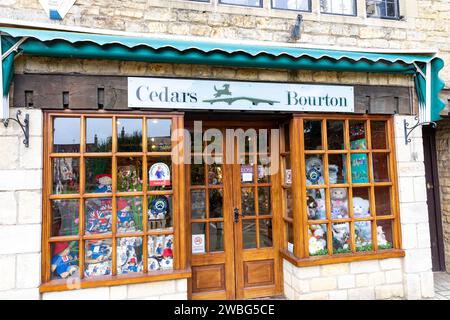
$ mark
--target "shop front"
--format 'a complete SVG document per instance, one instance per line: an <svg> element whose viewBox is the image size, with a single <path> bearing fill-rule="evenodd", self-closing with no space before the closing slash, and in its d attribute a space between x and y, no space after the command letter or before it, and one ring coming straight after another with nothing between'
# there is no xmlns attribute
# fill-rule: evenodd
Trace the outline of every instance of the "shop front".
<svg viewBox="0 0 450 320"><path fill-rule="evenodd" d="M181 41L124 37L24 29L2 28L3 60L3 93L11 92L9 104L25 113L37 110L42 116L42 208L41 279L39 290L42 298L59 298L68 293L108 288L109 298L113 298L112 288L124 288L126 298L146 297L204 299L243 299L286 295L289 299L316 298L410 298L417 275L422 296L429 295L427 280L431 270L417 266L417 259L428 259L429 249L411 245L408 231L423 221L412 217L419 204L401 190L405 182L422 179L421 174L408 169L415 160L404 157L421 139L406 134L413 115L419 113L423 121L434 121L442 105L438 98L441 61L432 54L392 53L368 53L284 47L268 47ZM105 59L168 64L172 70L164 75L94 74L17 73L13 76L11 56L22 52L25 57L46 56L50 65L60 59ZM198 77L181 73L185 67L223 66L245 71L287 69L290 76L299 70L371 74L400 74L408 85L398 86L353 83L301 81L292 77L284 81L267 79L248 80L210 74ZM3 115L9 112L8 105L3 104Z"/></svg>

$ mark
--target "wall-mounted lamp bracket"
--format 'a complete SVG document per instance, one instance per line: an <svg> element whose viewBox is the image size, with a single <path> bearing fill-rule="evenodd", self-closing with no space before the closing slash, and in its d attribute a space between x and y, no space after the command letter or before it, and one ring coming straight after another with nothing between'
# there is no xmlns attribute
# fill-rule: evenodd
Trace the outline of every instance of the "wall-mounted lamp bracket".
<svg viewBox="0 0 450 320"><path fill-rule="evenodd" d="M405 145L407 145L411 142L411 138L409 137L414 130L419 127L425 125L430 125L434 128L438 127L436 122L420 122L420 120L418 116L415 116L414 120L418 122L415 125L411 126L410 125L405 118L404 123L404 127L405 141Z"/></svg>
<svg viewBox="0 0 450 320"><path fill-rule="evenodd" d="M4 124L5 128L7 128L11 120L17 122L18 124L21 128L24 134L24 138L23 142L26 148L27 147L28 149L29 145L29 114L25 114L25 119L24 117L23 123L19 118L20 114L21 116L21 112L19 109L16 114L16 118L11 118L3 119L0 121Z"/></svg>

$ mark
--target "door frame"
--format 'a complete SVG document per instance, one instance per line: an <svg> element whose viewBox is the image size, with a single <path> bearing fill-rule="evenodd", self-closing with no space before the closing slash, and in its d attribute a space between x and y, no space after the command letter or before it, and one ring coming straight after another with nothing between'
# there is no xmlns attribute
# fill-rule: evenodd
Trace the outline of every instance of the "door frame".
<svg viewBox="0 0 450 320"><path fill-rule="evenodd" d="M244 252L237 252L238 246L234 243L241 240L242 233L236 232L237 226L242 226L242 218L238 225L229 217L225 218L227 205L223 207L224 213L224 229L226 225L233 230L231 233L233 240L231 253L232 259L225 257L226 262L230 267L225 272L227 277L232 277L234 283L227 283L230 288L226 287L226 299L243 299L279 295L283 294L283 261L279 253L282 245L283 236L282 223L281 181L280 170L275 174L271 176L272 227L272 235L273 247L261 250L272 251L274 274L274 284L270 290L262 288L246 289L248 292L244 293L243 287L244 275L243 268ZM281 122L275 119L274 120L254 121L242 121L232 120L216 121L218 120L203 121L203 128L211 128L232 129L241 128L246 129L250 128L259 129L280 129ZM224 201L229 201L231 207L227 210L232 210L236 200L236 186L241 189L240 176L236 174L236 164L224 164L224 174L228 175L228 179L232 179L227 187L224 184ZM190 174L189 165L187 163L185 169L186 180L186 197L185 210L187 226L187 254L188 264L192 267L193 258L191 244L191 238L192 232L191 228L190 201ZM223 295L205 294L195 294L195 299L223 299ZM194 272L191 278L188 282L188 299L193 299L192 286L195 277ZM226 246L226 235L224 232L224 246ZM226 143L224 135L224 148ZM186 123L186 129L190 124ZM237 156L236 151L233 155ZM278 153L278 162L280 157ZM189 122L195 121L191 119ZM225 200L226 196L229 200Z"/></svg>

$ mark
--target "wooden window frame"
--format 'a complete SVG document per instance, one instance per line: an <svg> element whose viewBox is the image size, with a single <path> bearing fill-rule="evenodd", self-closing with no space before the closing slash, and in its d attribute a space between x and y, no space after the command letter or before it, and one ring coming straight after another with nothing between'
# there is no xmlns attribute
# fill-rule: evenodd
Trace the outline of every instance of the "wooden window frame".
<svg viewBox="0 0 450 320"><path fill-rule="evenodd" d="M42 231L42 268L40 292L62 291L67 290L168 280L190 278L191 272L187 263L186 246L186 226L183 204L185 200L184 179L184 158L183 136L179 133L184 127L184 114L179 112L167 112L163 113L153 112L80 112L76 111L60 112L44 111L43 208ZM97 235L84 235L84 200L92 198L92 194L84 193L85 181L84 159L91 156L100 157L107 157L112 159L112 193L102 194L112 198L112 233ZM127 118L142 119L142 144L143 148L141 152L117 152L117 125L112 125L112 151L105 153L85 153L86 127L86 118L111 118L112 124L116 123L116 118ZM60 241L79 241L79 278L73 279L62 279L52 280L50 268L51 260L51 244ZM84 278L84 249L85 241L99 238L106 239L112 239L112 275ZM51 236L52 220L51 200L74 199L79 200L79 231L77 236ZM80 159L80 169L79 194L64 194L54 195L52 190L53 178L52 158L73 157ZM143 231L117 234L116 217L116 197L139 196L143 198ZM117 239L124 237L141 237L143 241L143 271L139 273L123 274L117 275L117 268L116 245ZM80 149L78 153L53 153L53 118L80 118ZM116 157L124 155L141 157L143 165L143 190L136 192L120 192L116 191L117 169ZM148 272L148 256L147 243L149 236L172 234L174 238L173 261L173 270L161 270ZM177 157L177 161L172 161L172 187L170 191L152 191L148 190L147 158L154 156L171 156L177 145L177 153L172 156ZM173 226L172 230L149 230L147 224L147 207L148 197L157 194L171 194L172 200ZM147 119L172 119L172 151L164 152L147 152Z"/></svg>
<svg viewBox="0 0 450 320"><path fill-rule="evenodd" d="M341 115L329 114L319 115L313 114L309 115L304 114L300 115L294 115L290 122L290 143L292 174L292 187L293 197L293 220L284 218L284 245L280 255L296 266L300 267L389 258L404 257L406 253L402 249L400 221L396 153L395 155L394 120L392 116L352 115ZM324 169L325 180L328 181L328 154L346 154L346 167L350 169L350 155L363 152L350 150L349 121L364 121L366 125L367 150L362 151L368 155L368 167L369 183L363 184L352 184L350 170L346 171L347 184L331 184L327 183L319 188L329 190L330 188L345 187L349 190L348 199L349 218L342 220L349 223L351 242L351 253L333 254L330 225L341 220L330 220L330 196L328 191L326 196L327 208L327 219L320 220L320 224L326 224L328 229L327 236L328 255L319 256L309 256L308 243L308 228L311 223L307 216L306 196L307 189L313 189L318 187L307 187L305 174L305 157L309 154L322 154L324 158ZM372 239L373 251L357 252L353 241L355 232L354 227L355 218L353 217L352 196L352 190L354 186L365 187L370 190L370 207L371 217L365 220L372 221ZM305 120L322 121L322 150L305 150L303 131L303 124ZM330 120L344 121L344 133L345 149L337 151L328 149L326 122ZM389 216L377 216L374 197L374 190L376 186L389 186L391 190L391 209L393 214ZM388 154L388 167L390 182L374 182L372 160L372 154L379 152ZM392 221L392 231L393 249L378 250L376 228L376 222L381 220ZM373 151L371 141L371 121L385 121L386 127L387 149ZM287 242L286 227L290 222L293 226L294 238L294 249L292 253L287 250ZM283 199L283 212L285 207L285 200Z"/></svg>

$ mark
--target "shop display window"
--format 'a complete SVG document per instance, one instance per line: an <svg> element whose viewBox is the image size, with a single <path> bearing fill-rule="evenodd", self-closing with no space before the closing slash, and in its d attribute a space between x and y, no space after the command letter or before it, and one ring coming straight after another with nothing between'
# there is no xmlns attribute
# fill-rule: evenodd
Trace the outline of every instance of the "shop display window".
<svg viewBox="0 0 450 320"><path fill-rule="evenodd" d="M163 115L152 116L116 114L60 114L46 113L46 124L53 135L46 141L51 141L47 148L45 165L48 176L45 180L44 230L43 273L44 283L50 286L66 282L57 280L79 279L82 286L84 279L100 281L106 277L122 276L117 281L126 281L127 276L150 277L156 272L170 272L179 266L176 246L178 217L177 190L174 186L177 175L177 166L172 163L172 135L179 116ZM219 169L215 169L215 178L211 176L211 183L220 184ZM210 194L211 199L219 198L221 194ZM220 223L215 228L220 231ZM220 248L221 244L217 242L216 247Z"/></svg>

